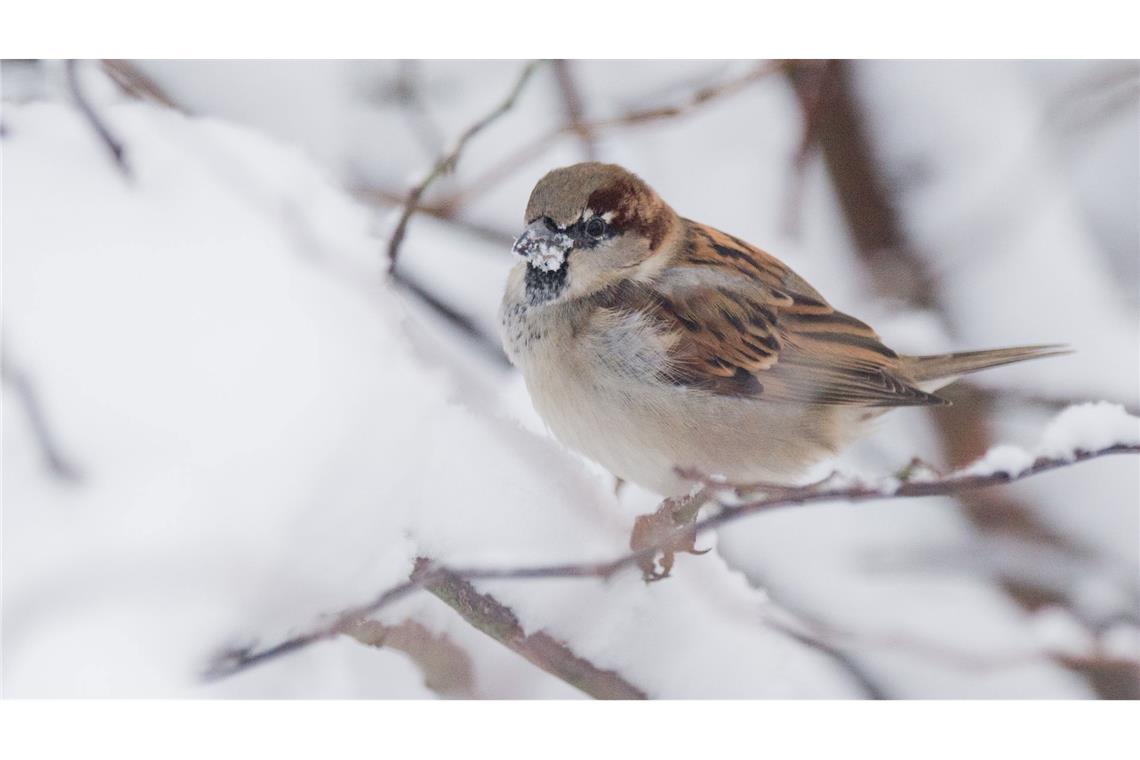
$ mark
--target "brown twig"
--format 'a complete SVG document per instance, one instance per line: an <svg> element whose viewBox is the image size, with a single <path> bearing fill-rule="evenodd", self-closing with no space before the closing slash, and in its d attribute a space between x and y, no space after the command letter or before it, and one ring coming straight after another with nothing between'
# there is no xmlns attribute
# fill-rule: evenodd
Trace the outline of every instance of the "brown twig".
<svg viewBox="0 0 1140 760"><path fill-rule="evenodd" d="M439 204L446 208L454 208L463 204L470 197L496 185L518 169L544 153L560 138L569 133L586 133L592 135L600 131L621 127L637 126L688 115L708 104L741 91L756 82L784 69L788 64L782 61L763 62L740 76L720 83L700 88L681 103L632 110L618 116L592 121L580 121L577 125L563 124L525 144L486 172L470 182L465 189L458 190Z"/></svg>
<svg viewBox="0 0 1140 760"><path fill-rule="evenodd" d="M818 127L828 85L832 82L833 61L821 61L818 65L800 64L798 76L801 80L797 87L800 94L802 117L800 140L789 169L790 174L787 194L785 198L783 217L783 227L789 234L798 236L800 229L800 219L803 202L805 175L809 160L818 147Z"/></svg>
<svg viewBox="0 0 1140 760"><path fill-rule="evenodd" d="M451 568L419 562L410 580L384 591L370 602L342 611L327 624L260 651L249 648L227 650L213 660L207 671L207 678L223 677L343 633L378 611L419 589L443 582L489 580L516 580L550 578L584 578L607 579L619 571L649 559L680 535L680 529L676 535L665 537L655 545L608 561L510 568ZM973 475L956 472L934 480L906 482L889 479L881 484L862 483L827 486L833 479L822 481L818 487L794 490L738 504L720 504L720 512L695 523L697 533L714 529L749 515L785 508L825 502L844 501L852 503L929 496L946 496L1016 481L1099 457L1127 453L1140 453L1140 444L1119 444L1092 451L1079 451L1069 458L1040 457L1031 466L1016 474L998 471ZM757 484L719 483L723 489L757 489ZM488 625L507 608L489 611Z"/></svg>
<svg viewBox="0 0 1140 760"><path fill-rule="evenodd" d="M789 67L786 61L766 61L754 67L742 75L720 83L699 88L694 93L681 103L634 110L618 116L586 123L585 127L592 131L619 126L637 125L687 115L712 102L740 92L756 82L782 71Z"/></svg>
<svg viewBox="0 0 1140 760"><path fill-rule="evenodd" d="M515 237L511 232L457 216L455 207L436 204L421 204L416 207L415 212L437 219L506 251L513 242ZM357 186L350 191L356 199L372 204L390 206L402 205L407 198L403 195L380 187L368 186Z"/></svg>
<svg viewBox="0 0 1140 760"><path fill-rule="evenodd" d="M78 67L78 61L74 59L68 59L65 64L67 84L72 97L77 107L107 150L120 173L128 180L132 178L132 171L127 159L125 147L119 138L115 136L94 108L87 97L79 78Z"/></svg>
<svg viewBox="0 0 1140 760"><path fill-rule="evenodd" d="M134 64L129 61L121 59L104 59L100 62L104 70L119 87L128 95L139 100L150 101L185 114L189 114L188 110L171 98L167 92Z"/></svg>
<svg viewBox="0 0 1140 760"><path fill-rule="evenodd" d="M582 149L585 160L591 161L595 159L597 152L593 132L586 124L583 118L583 108L581 95L572 69L573 63L564 59L558 59L553 62L555 78L563 101L565 114L567 120L566 129L577 136Z"/></svg>
<svg viewBox="0 0 1140 760"><path fill-rule="evenodd" d="M816 137L857 251L870 271L881 294L947 315L928 263L913 250L889 190L888 179L878 160L870 129L866 126L855 86L853 64L837 60L825 68L827 78L822 88L815 87L818 64L798 64L786 70L807 119L814 121ZM979 531L1047 544L1072 554L1081 550L1040 520L1033 509L1008 493L972 492L960 498L964 513ZM931 412L950 466L958 466L980 455L992 445L993 439L983 397L975 396L970 401ZM1002 587L1011 598L1027 609L1064 602L1042 586L1011 578L1002 578ZM1102 696L1121 696L1113 690L1117 684L1100 684L1095 669L1087 674ZM949 395L969 393L968 386L948 388ZM1134 698L1140 689L1123 693Z"/></svg>
<svg viewBox="0 0 1140 760"><path fill-rule="evenodd" d="M409 220L419 207L421 198L434 181L444 174L453 170L468 142L481 131L511 109L534 72L542 61L532 61L525 66L507 97L490 112L470 126L463 132L450 152L437 161L424 178L409 190L396 226L390 239L387 251L390 269L394 269L402 242L405 236Z"/></svg>
<svg viewBox="0 0 1140 760"><path fill-rule="evenodd" d="M489 594L478 592L470 582L454 573L445 570L424 584L424 588L453 608L471 625L520 655L538 667L597 699L646 699L646 694L612 671L601 669L575 654L565 645L544 632L526 634L512 611ZM417 572L429 568L429 563L422 559L417 562Z"/></svg>

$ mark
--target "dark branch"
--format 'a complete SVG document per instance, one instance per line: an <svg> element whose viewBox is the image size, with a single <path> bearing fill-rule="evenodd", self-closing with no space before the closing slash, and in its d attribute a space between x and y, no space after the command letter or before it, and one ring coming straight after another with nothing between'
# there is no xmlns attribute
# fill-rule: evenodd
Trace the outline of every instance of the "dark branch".
<svg viewBox="0 0 1140 760"><path fill-rule="evenodd" d="M510 568L450 568L420 562L410 580L385 591L370 602L341 612L328 624L264 650L237 649L224 652L209 665L207 678L223 677L345 632L379 610L421 588L429 588L434 584L452 585L457 581L538 579L543 578L592 578L607 579L622 569L653 558L661 549L677 539L684 529L675 536L667 536L653 546L626 554L612 561ZM716 528L746 516L775 509L835 501L860 502L929 496L950 496L966 491L1009 483L1092 459L1113 454L1140 453L1140 444L1118 444L1094 451L1078 451L1070 458L1039 458L1029 467L1016 475L999 471L987 474L970 475L957 472L936 479L910 482L891 479L879 484L860 483L835 486L833 478L800 488L785 488L779 493L738 504L720 503L720 512L695 523L697 533ZM711 481L722 490L756 490L758 484L736 484Z"/></svg>
<svg viewBox="0 0 1140 760"><path fill-rule="evenodd" d="M26 372L21 368L13 365L6 354L0 358L0 372L4 383L9 386L26 413L32 435L38 446L45 467L52 476L62 481L73 483L79 482L82 478L81 470L65 452L53 431L36 386Z"/></svg>
<svg viewBox="0 0 1140 760"><path fill-rule="evenodd" d="M597 699L645 699L647 695L612 671L603 670L575 654L563 644L544 632L526 634L512 611L490 595L478 592L469 581L452 572L444 570L424 584L425 588L458 612L468 623L523 657L538 667ZM417 561L417 573L429 567L429 563L422 559Z"/></svg>
<svg viewBox="0 0 1140 760"><path fill-rule="evenodd" d="M109 153L115 165L122 175L128 179L132 178L132 172L126 156L126 151L122 142L112 132L94 108L88 99L79 78L78 63L75 59L69 59L66 63L66 77L69 90L76 105Z"/></svg>
<svg viewBox="0 0 1140 760"><path fill-rule="evenodd" d="M120 59L105 59L101 61L103 69L124 92L135 99L152 102L185 114L189 113L187 109L178 103L161 87L134 64L129 61Z"/></svg>
<svg viewBox="0 0 1140 760"><path fill-rule="evenodd" d="M468 337L481 352L494 363L508 369L511 365L499 341L488 335L472 320L415 280L400 271L396 271L391 274L392 281L403 290L432 310L449 324Z"/></svg>

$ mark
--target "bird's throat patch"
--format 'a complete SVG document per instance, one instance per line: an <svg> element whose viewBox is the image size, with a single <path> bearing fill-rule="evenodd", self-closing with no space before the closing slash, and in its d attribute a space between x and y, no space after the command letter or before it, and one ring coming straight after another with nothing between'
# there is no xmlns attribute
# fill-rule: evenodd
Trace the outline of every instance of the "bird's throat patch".
<svg viewBox="0 0 1140 760"><path fill-rule="evenodd" d="M547 302L556 298L564 291L567 285L568 262L564 259L558 268L551 270L531 264L526 267L525 283L527 298L531 305L536 305Z"/></svg>

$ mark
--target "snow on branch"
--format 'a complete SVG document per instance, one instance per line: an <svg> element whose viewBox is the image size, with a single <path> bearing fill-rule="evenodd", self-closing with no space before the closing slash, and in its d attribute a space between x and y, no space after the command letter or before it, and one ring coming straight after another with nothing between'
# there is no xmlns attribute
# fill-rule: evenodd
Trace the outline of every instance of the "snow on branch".
<svg viewBox="0 0 1140 760"><path fill-rule="evenodd" d="M1010 483L1108 455L1140 452L1140 421L1118 405L1100 402L1073 406L1057 415L1045 429L1039 446L1030 451L1007 445L996 446L970 466L943 475L926 466L911 466L898 475L875 479L836 473L816 483L803 486L782 486L760 483L738 484L687 472L721 494L747 497L742 501L719 500L719 511L695 524L697 534L756 513L811 504L842 501L850 503L931 496L953 496L971 490ZM524 636L512 611L489 595L477 592L469 582L481 580L516 580L550 578L609 578L622 569L649 561L693 527L663 537L653 545L606 562L503 568L455 568L420 559L408 581L386 590L367 603L341 611L326 624L262 650L250 648L225 650L208 665L207 678L221 678L349 631L376 612L424 587L461 613L472 624L551 673L594 695L595 691L616 695L626 688L639 692L616 675L588 663L545 634Z"/></svg>

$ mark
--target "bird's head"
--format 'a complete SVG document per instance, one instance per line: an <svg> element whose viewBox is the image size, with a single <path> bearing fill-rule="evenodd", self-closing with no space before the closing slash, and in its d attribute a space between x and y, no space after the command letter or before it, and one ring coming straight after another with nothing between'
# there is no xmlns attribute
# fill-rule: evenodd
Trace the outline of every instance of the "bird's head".
<svg viewBox="0 0 1140 760"><path fill-rule="evenodd" d="M590 295L623 278L631 277L661 249L676 227L677 216L645 182L619 165L587 162L553 170L543 177L532 191L525 214L526 227L512 250L526 259L525 283L529 300L535 304Z"/></svg>

